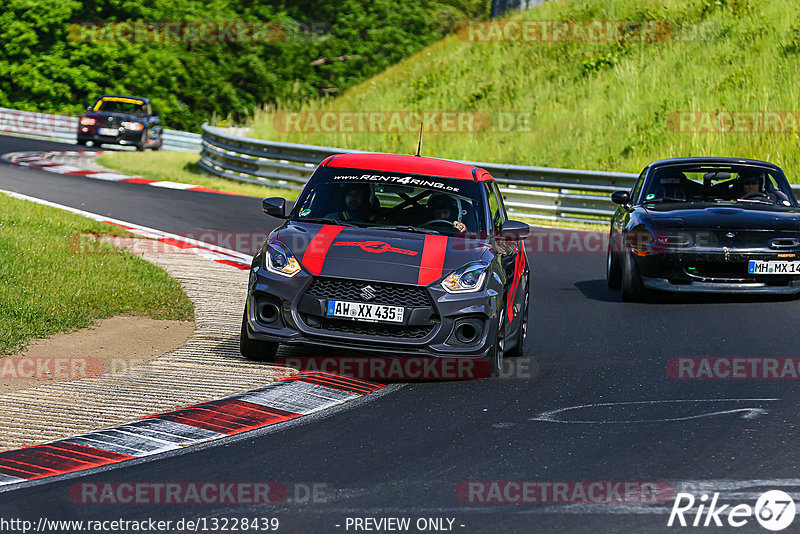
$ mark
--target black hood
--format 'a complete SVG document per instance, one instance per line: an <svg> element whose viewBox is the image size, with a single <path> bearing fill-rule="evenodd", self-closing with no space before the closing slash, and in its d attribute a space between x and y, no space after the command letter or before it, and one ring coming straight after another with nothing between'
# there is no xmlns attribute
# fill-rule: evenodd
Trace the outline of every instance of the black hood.
<svg viewBox="0 0 800 534"><path fill-rule="evenodd" d="M772 206L761 203L748 203L740 202L732 205L707 204L693 204L689 206L678 204L655 205L645 208L648 217L658 228L680 228L688 230L717 229L746 230L800 230L800 208L783 206Z"/></svg>
<svg viewBox="0 0 800 534"><path fill-rule="evenodd" d="M374 281L427 285L471 261L485 259L490 248L486 239L471 239L455 236L434 235L410 232L306 223L290 222L272 235L289 247L295 256L308 271L316 275Z"/></svg>

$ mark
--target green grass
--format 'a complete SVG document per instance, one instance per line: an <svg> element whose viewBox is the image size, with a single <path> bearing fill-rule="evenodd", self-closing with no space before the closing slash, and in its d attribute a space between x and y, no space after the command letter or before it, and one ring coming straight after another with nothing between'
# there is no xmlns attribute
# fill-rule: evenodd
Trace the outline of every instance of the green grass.
<svg viewBox="0 0 800 534"><path fill-rule="evenodd" d="M102 245L102 253L80 253L77 245L80 234L127 235L123 230L56 209L0 195L0 354L12 354L23 348L27 340L90 326L97 319L108 317L123 313L150 317L156 319L193 320L193 304L182 290L180 284L163 270L132 254L114 249L109 245Z"/></svg>
<svg viewBox="0 0 800 534"><path fill-rule="evenodd" d="M541 5L514 17L543 20L667 20L674 31L655 42L603 42L475 43L451 35L334 99L282 105L279 110L460 110L524 112L531 115L527 131L463 133L428 133L423 140L423 155L447 158L571 168L638 172L651 160L676 156L723 155L764 159L782 166L792 182L800 181L800 125L791 133L680 133L669 125L675 112L717 110L744 111L791 111L800 109L800 3L777 0L565 0ZM272 121L275 109L265 109L251 120L256 138L389 152L414 153L417 133L366 133L288 134L276 131Z"/></svg>
<svg viewBox="0 0 800 534"><path fill-rule="evenodd" d="M121 152L103 154L98 157L98 164L103 166L126 174L135 175L154 180L166 180L203 186L223 191L261 198L272 196L279 196L292 200L297 199L298 191L281 188L264 186L212 176L202 170L198 165L199 154L189 152L151 151L143 153Z"/></svg>

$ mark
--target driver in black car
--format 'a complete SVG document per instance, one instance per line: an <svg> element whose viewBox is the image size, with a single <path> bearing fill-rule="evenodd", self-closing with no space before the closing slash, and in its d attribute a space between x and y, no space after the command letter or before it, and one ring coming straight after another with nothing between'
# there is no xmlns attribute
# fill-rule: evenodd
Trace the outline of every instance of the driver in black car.
<svg viewBox="0 0 800 534"><path fill-rule="evenodd" d="M768 189L764 187L763 177L761 172L753 170L742 170L739 174L738 178L739 184L738 191L736 199L744 199L765 200L774 203L781 199L777 192Z"/></svg>
<svg viewBox="0 0 800 534"><path fill-rule="evenodd" d="M464 223L456 219L458 209L456 201L448 195L444 194L434 194L429 199L426 205L428 212L429 220L424 224L429 224L434 221L443 221L450 222L460 233L464 233L467 228Z"/></svg>
<svg viewBox="0 0 800 534"><path fill-rule="evenodd" d="M739 178L740 178L741 188L741 194L739 198L741 198L751 193L757 193L761 192L761 183L760 176L751 173L749 174L741 174Z"/></svg>

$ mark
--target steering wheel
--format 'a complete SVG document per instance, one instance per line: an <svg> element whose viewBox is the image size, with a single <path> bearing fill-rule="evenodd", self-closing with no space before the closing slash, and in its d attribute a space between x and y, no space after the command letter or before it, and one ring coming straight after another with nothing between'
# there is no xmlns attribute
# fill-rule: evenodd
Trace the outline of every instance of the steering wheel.
<svg viewBox="0 0 800 534"><path fill-rule="evenodd" d="M740 198L745 199L754 199L758 198L759 199L770 200L769 196L766 193L762 192L752 192L746 194L742 197Z"/></svg>
<svg viewBox="0 0 800 534"><path fill-rule="evenodd" d="M447 228L452 229L454 228L453 223L447 220L441 219L436 219L427 222L418 226L421 228L427 228L435 230L436 225L440 227L443 226L447 226Z"/></svg>

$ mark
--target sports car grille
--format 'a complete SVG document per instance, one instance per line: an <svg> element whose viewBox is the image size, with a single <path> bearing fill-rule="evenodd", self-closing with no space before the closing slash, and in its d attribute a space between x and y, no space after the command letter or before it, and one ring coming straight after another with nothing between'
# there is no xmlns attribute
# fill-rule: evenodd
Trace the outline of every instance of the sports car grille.
<svg viewBox="0 0 800 534"><path fill-rule="evenodd" d="M403 339L421 339L428 335L433 329L435 325L419 326L398 325L379 323L364 323L347 320L337 320L327 319L322 322L321 329L328 331L340 333L359 335Z"/></svg>
<svg viewBox="0 0 800 534"><path fill-rule="evenodd" d="M334 278L316 278L305 294L312 296L327 299L366 302L362 294L362 289L366 286L370 286L374 291L375 297L367 302L373 304L378 304L409 307L431 307L432 303L426 290L422 287L397 284L358 281Z"/></svg>

